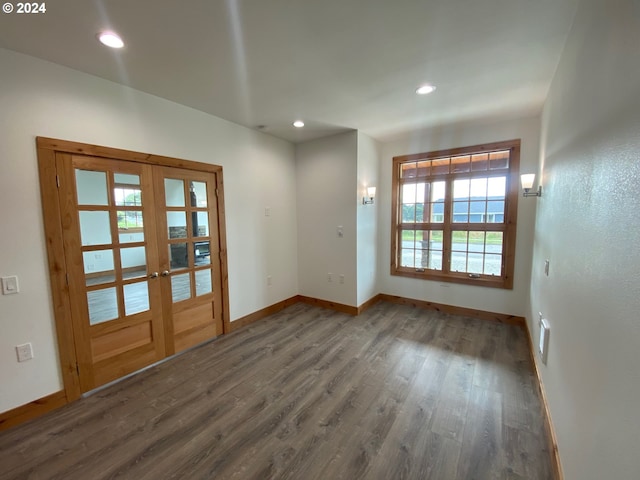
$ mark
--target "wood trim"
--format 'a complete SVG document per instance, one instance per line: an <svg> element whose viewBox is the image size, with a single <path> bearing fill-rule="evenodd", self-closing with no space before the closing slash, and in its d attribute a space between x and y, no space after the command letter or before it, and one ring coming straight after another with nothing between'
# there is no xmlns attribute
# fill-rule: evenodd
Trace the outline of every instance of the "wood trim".
<svg viewBox="0 0 640 480"><path fill-rule="evenodd" d="M113 159L138 162L147 164L173 167L212 173L217 173L222 171L222 167L217 165L151 154L125 150L102 146L87 144L44 137L36 137L37 145L38 149L46 150Z"/></svg>
<svg viewBox="0 0 640 480"><path fill-rule="evenodd" d="M41 199L48 265L60 363L64 388L68 402L80 398L81 392L79 378L77 370L77 360L73 329L71 323L71 307L66 274L66 263L62 225L59 219L62 217L58 193L55 151L38 148L38 163Z"/></svg>
<svg viewBox="0 0 640 480"><path fill-rule="evenodd" d="M520 316L490 312L469 308L449 305L426 301L385 294L381 294L378 296L381 300L393 303L429 309L438 311L444 313L464 316L514 325L522 326L526 323L525 318Z"/></svg>
<svg viewBox="0 0 640 480"><path fill-rule="evenodd" d="M241 328L278 312L286 308L299 302L298 296L295 296L269 306L240 318L230 323L230 329L224 332L233 332Z"/></svg>
<svg viewBox="0 0 640 480"><path fill-rule="evenodd" d="M470 146L462 147L429 152L425 153L412 154L394 157L403 162L425 160L437 159L441 157L446 157L462 155L466 155L470 150ZM513 147L514 142L520 142L520 139L514 139L510 140L481 144L473 146L473 153L486 153L498 150L507 150Z"/></svg>
<svg viewBox="0 0 640 480"><path fill-rule="evenodd" d="M359 315L370 308L375 304L382 300L380 294L374 296L367 301L362 304L358 307L357 308L357 315Z"/></svg>
<svg viewBox="0 0 640 480"><path fill-rule="evenodd" d="M43 415L68 403L67 397L64 391L59 391L0 414L0 431L8 429Z"/></svg>
<svg viewBox="0 0 640 480"><path fill-rule="evenodd" d="M226 214L223 173L222 168L216 174L216 186L217 208L219 255L221 283L221 300L223 323L223 333L227 333L233 331L231 327L230 312L229 307L230 303L229 294L228 269L227 248Z"/></svg>
<svg viewBox="0 0 640 480"><path fill-rule="evenodd" d="M354 316L358 315L358 307L351 306L334 302L299 295L298 298L299 301L305 303L323 308L329 309L340 312L349 314Z"/></svg>
<svg viewBox="0 0 640 480"><path fill-rule="evenodd" d="M530 355L536 377L538 389L541 398L545 428L548 440L552 447L549 453L555 480L563 480L564 478L558 448L557 438L551 417L550 411L539 368L536 360L535 347L526 321L522 326L526 331L529 347Z"/></svg>

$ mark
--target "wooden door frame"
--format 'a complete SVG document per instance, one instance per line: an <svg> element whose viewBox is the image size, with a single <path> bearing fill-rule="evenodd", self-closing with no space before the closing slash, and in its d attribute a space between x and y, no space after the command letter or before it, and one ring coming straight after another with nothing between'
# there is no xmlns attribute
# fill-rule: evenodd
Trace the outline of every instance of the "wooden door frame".
<svg viewBox="0 0 640 480"><path fill-rule="evenodd" d="M36 136L36 141L40 188L50 281L59 356L65 394L68 403L77 399L81 396L78 366L71 317L71 301L67 278L58 184L59 180L56 168L56 153L69 153L134 162L158 166L173 167L215 174L218 200L218 222L220 254L219 259L221 277L223 333L231 332L229 309L228 274L226 231L222 166L215 165L168 157L88 144Z"/></svg>

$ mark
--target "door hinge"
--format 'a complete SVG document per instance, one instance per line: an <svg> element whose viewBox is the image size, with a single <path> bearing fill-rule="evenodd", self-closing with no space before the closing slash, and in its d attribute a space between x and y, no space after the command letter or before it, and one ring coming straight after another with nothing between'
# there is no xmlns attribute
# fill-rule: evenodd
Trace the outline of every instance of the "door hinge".
<svg viewBox="0 0 640 480"><path fill-rule="evenodd" d="M56 175L56 182L57 188L60 188L60 179L59 175Z"/></svg>

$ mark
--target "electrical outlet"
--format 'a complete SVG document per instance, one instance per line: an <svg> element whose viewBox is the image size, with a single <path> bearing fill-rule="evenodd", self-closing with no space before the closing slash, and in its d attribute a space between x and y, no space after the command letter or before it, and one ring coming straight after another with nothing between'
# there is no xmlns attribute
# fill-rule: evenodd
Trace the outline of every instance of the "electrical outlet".
<svg viewBox="0 0 640 480"><path fill-rule="evenodd" d="M345 275L344 274L340 274L339 278L339 282L340 284L344 284L345 279Z"/></svg>
<svg viewBox="0 0 640 480"><path fill-rule="evenodd" d="M33 351L31 343L27 343L22 345L15 346L18 362L23 362L29 360L33 358Z"/></svg>

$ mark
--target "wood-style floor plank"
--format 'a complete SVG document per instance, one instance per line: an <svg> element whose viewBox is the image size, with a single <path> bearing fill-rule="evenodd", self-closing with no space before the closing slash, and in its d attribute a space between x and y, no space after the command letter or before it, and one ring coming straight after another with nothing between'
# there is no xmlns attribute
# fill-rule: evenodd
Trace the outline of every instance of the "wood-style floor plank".
<svg viewBox="0 0 640 480"><path fill-rule="evenodd" d="M53 479L195 479L465 479L552 479L549 450L525 333L519 327L438 313L413 307L380 302L356 318L305 304L296 304L276 314L107 387L46 416L0 434L0 480Z"/></svg>

